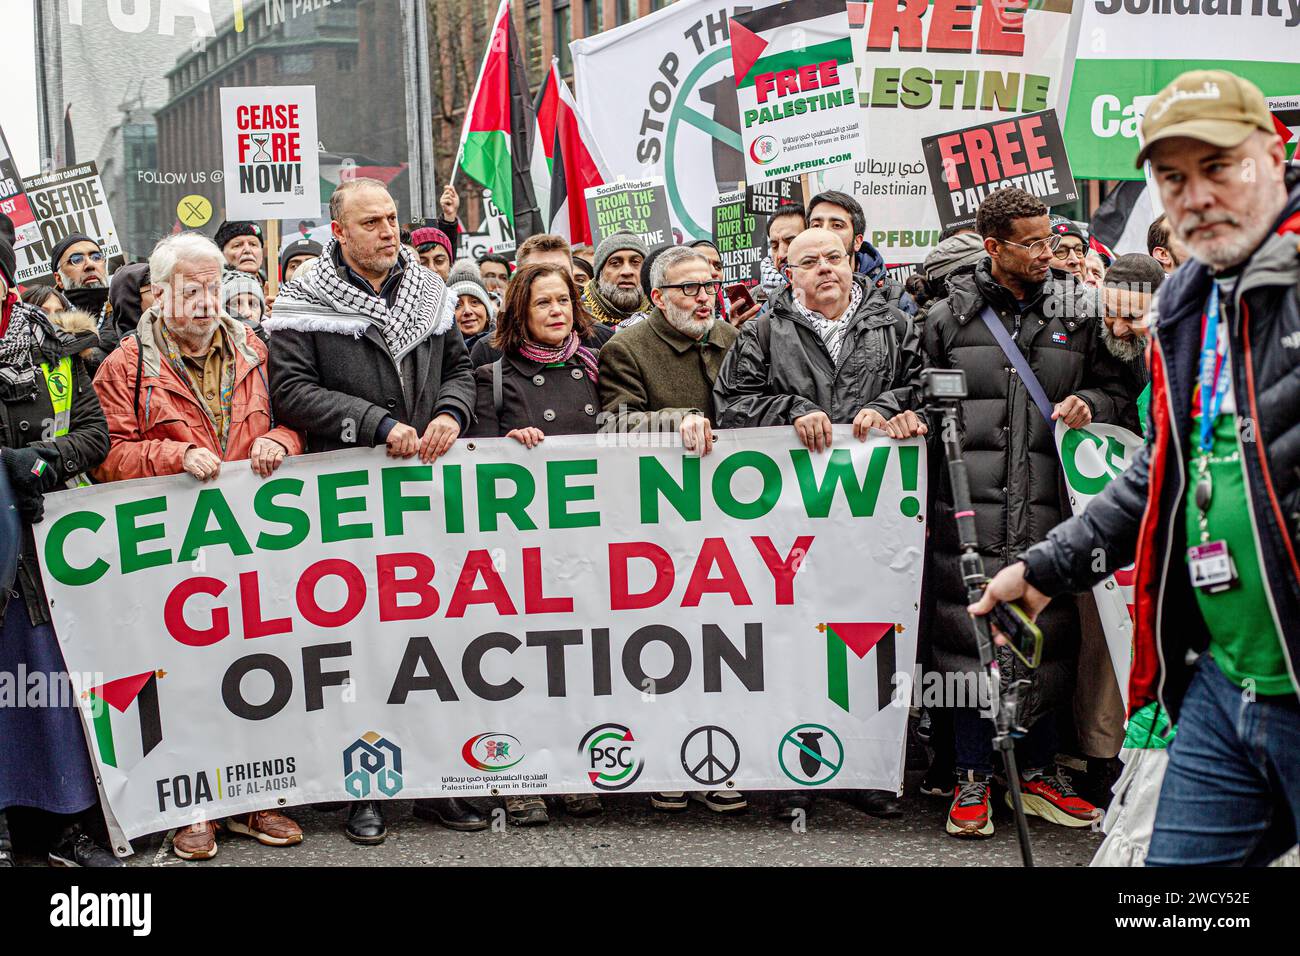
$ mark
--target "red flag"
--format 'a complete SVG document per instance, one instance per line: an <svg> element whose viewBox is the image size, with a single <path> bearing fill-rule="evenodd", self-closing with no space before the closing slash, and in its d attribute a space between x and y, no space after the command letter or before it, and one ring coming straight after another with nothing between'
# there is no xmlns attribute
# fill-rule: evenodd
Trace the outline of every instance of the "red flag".
<svg viewBox="0 0 1300 956"><path fill-rule="evenodd" d="M555 119L555 137L552 159L551 218L550 231L565 236L573 243L592 243L592 234L586 208L585 191L611 180L608 168L595 145L595 139L578 113L575 100L558 73L558 61L552 60L552 80L559 94Z"/></svg>

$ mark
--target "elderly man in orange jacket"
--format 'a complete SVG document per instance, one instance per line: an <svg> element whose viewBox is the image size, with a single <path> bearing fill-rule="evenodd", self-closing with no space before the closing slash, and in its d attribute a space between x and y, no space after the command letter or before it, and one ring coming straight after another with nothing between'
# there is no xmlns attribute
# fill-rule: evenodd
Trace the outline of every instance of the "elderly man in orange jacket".
<svg viewBox="0 0 1300 956"><path fill-rule="evenodd" d="M92 473L100 482L188 473L202 482L215 479L226 462L249 460L254 471L263 478L272 474L286 456L303 452L301 435L289 428L273 426L270 405L267 349L250 327L220 311L223 254L210 240L197 234L183 233L159 241L150 258L150 274L156 297L155 305L143 314L136 331L102 363L93 383L108 422L111 447L106 460ZM225 828L276 847L301 843L302 831L292 819L272 810L228 818ZM182 859L211 859L217 852L215 821L202 821L175 834L172 850Z"/></svg>

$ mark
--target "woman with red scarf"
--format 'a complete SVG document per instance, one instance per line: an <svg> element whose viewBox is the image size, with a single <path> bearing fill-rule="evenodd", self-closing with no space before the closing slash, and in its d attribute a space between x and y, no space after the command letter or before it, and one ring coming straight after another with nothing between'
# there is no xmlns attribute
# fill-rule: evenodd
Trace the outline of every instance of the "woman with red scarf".
<svg viewBox="0 0 1300 956"><path fill-rule="evenodd" d="M477 368L475 422L467 437L508 437L532 450L549 435L596 433L599 408L596 352L580 343L590 330L592 319L580 308L578 291L568 270L548 263L522 266L508 286L492 342L503 357ZM549 821L547 807L540 794L505 797L506 816L517 826L541 825ZM565 794L562 798L566 812L577 817L601 813L603 807L597 794Z"/></svg>

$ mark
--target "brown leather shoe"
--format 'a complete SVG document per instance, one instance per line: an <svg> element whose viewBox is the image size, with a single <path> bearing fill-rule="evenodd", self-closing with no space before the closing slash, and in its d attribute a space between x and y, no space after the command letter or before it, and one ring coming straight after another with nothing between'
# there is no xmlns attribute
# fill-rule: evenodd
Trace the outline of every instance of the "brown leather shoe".
<svg viewBox="0 0 1300 956"><path fill-rule="evenodd" d="M216 840L216 824L212 821L204 821L176 831L173 837L173 851L176 856L184 860L207 860L215 857L218 851Z"/></svg>
<svg viewBox="0 0 1300 956"><path fill-rule="evenodd" d="M244 815L228 818L225 825L231 832L253 837L263 844L270 846L288 846L300 843L303 837L302 831L298 824L284 814L270 810L266 810Z"/></svg>

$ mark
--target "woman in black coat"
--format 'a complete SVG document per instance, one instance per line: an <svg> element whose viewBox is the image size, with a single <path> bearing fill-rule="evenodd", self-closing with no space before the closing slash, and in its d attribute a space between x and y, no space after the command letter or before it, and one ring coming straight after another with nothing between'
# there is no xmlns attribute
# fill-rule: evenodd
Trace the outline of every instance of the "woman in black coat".
<svg viewBox="0 0 1300 956"><path fill-rule="evenodd" d="M581 343L592 322L578 303L578 292L568 271L553 265L536 264L522 267L510 282L497 324L493 345L503 353L501 358L475 370L476 394L475 424L468 434L472 437L511 437L531 449L549 434L594 434L597 430L597 415L601 407L597 387L596 352Z"/></svg>
<svg viewBox="0 0 1300 956"><path fill-rule="evenodd" d="M43 518L45 492L86 483L83 474L102 462L110 447L105 418L79 353L99 342L93 330L74 335L57 329L42 310L19 301L9 282L14 260L0 239L0 470L6 477L3 502L9 525L0 527L7 540L0 550L0 565L14 572L13 580L0 581L0 674L41 675L53 696L69 687L63 656L50 619L32 526ZM56 705L52 699L48 706L0 706L0 867L13 865L5 810L18 805L61 816L61 832L48 852L51 866L119 866L112 854L97 846L80 825L97 815L98 791L76 702Z"/></svg>

